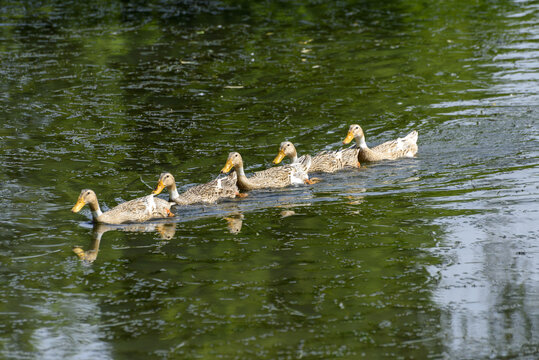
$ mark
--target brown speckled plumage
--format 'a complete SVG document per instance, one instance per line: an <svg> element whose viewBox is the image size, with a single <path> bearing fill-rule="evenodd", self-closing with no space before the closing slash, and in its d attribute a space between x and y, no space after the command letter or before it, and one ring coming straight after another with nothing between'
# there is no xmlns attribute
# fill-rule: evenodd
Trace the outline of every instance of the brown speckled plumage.
<svg viewBox="0 0 539 360"><path fill-rule="evenodd" d="M342 169L346 167L358 167L357 155L358 153L356 145L352 147L336 151L324 151L319 153L312 157L311 161L311 165L308 170L309 173L318 172L322 172L331 173ZM298 159L295 146L289 141L281 142L279 153L279 155L275 158L274 163L279 163L285 156L290 158L293 164L299 163L305 155Z"/></svg>
<svg viewBox="0 0 539 360"><path fill-rule="evenodd" d="M154 193L158 194L166 187L170 195L170 201L172 201L179 205L187 205L199 203L214 203L223 198L234 198L239 194L239 190L236 184L236 174L232 173L225 177L221 176L209 182L191 187L184 192L180 194L177 191L174 177L169 173L161 173L158 185Z"/></svg>

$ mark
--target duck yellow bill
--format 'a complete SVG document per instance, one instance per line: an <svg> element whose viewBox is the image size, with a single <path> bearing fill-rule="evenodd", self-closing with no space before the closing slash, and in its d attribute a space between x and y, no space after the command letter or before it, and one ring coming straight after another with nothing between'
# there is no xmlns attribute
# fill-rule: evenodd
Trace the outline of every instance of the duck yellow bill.
<svg viewBox="0 0 539 360"><path fill-rule="evenodd" d="M226 164L225 165L221 171L221 173L227 173L233 168L233 164L231 160L227 160Z"/></svg>
<svg viewBox="0 0 539 360"><path fill-rule="evenodd" d="M352 132L348 132L347 136L346 137L343 141L343 144L347 144L351 142L353 140L354 136Z"/></svg>
<svg viewBox="0 0 539 360"><path fill-rule="evenodd" d="M161 193L165 187L162 181L160 179L159 181L155 189L155 190L152 191L152 194L156 195Z"/></svg>
<svg viewBox="0 0 539 360"><path fill-rule="evenodd" d="M76 213L80 211L84 206L85 205L85 201L81 198L79 198L77 202L73 207L71 210L72 212Z"/></svg>
<svg viewBox="0 0 539 360"><path fill-rule="evenodd" d="M273 161L273 164L278 164L284 159L285 155L284 151L280 150L278 154Z"/></svg>

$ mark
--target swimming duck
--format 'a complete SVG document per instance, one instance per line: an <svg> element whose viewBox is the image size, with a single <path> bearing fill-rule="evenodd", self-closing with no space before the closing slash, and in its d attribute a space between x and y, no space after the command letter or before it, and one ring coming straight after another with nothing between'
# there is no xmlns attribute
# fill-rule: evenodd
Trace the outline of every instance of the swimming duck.
<svg viewBox="0 0 539 360"><path fill-rule="evenodd" d="M170 216L174 216L170 210L171 204L163 199L155 198L153 194L125 202L118 205L110 210L103 213L100 209L97 197L94 191L87 189L83 189L80 194L76 203L70 211L77 213L83 208L85 204L88 204L92 212L93 221L99 223L118 224L134 222L142 222L153 219L164 218Z"/></svg>
<svg viewBox="0 0 539 360"><path fill-rule="evenodd" d="M304 184L302 183L312 184L313 182L309 180L307 173L311 160L310 156L306 156L303 163L294 164L270 168L259 172L255 172L253 176L247 178L244 172L242 156L236 152L231 152L224 167L220 173L227 173L233 169L237 174L237 185L239 189L244 191L256 189L269 188L276 188L285 187L294 184Z"/></svg>
<svg viewBox="0 0 539 360"><path fill-rule="evenodd" d="M156 188L151 194L160 194L165 187L167 189L170 195L170 200L180 205L186 205L198 203L213 203L222 198L227 198L244 197L248 194L240 194L236 182L237 180L235 172L223 178L220 177L207 183L194 186L181 194L178 193L176 186L175 180L172 174L166 172L161 174Z"/></svg>
<svg viewBox="0 0 539 360"><path fill-rule="evenodd" d="M418 149L417 145L418 133L415 129L403 138L400 138L380 144L371 149L366 145L365 138L363 131L359 125L354 124L350 126L347 136L343 141L344 144L349 144L354 138L359 149L357 160L360 162L370 162L389 159L390 160L405 157L412 157L417 153Z"/></svg>
<svg viewBox="0 0 539 360"><path fill-rule="evenodd" d="M357 150L354 148L349 148L336 151L324 151L312 157L311 164L307 172L322 172L331 173L342 169L347 166L352 167L356 167L360 166L357 160ZM298 159L295 146L289 141L281 142L279 153L273 161L274 165L280 163L284 157L289 157L292 164L298 163L305 155Z"/></svg>

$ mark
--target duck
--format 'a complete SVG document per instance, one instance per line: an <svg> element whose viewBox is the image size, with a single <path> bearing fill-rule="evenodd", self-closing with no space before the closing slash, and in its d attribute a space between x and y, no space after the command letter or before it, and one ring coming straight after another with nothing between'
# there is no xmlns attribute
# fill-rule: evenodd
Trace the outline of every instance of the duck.
<svg viewBox="0 0 539 360"><path fill-rule="evenodd" d="M383 160L392 160L404 157L414 157L418 150L417 144L418 132L414 130L404 137L385 142L372 148L372 149L367 146L362 128L358 124L354 124L349 127L348 133L343 142L345 144L349 144L354 138L358 149L357 162L371 162Z"/></svg>
<svg viewBox="0 0 539 360"><path fill-rule="evenodd" d="M288 186L292 184L311 184L315 183L309 179L307 171L310 166L311 156L306 156L301 163L275 167L254 173L254 175L248 178L245 174L241 155L237 152L230 152L225 165L221 171L224 174L230 172L233 168L237 175L237 185L239 189L244 191L267 188L279 188Z"/></svg>
<svg viewBox="0 0 539 360"><path fill-rule="evenodd" d="M352 148L348 149L344 149L336 151L324 151L319 153L312 157L311 164L308 170L309 173L316 172L332 173L347 167L356 167L360 166L357 160L357 150ZM279 153L273 161L274 164L278 164L286 157L290 158L292 165L302 161L303 156L298 158L296 149L293 143L289 141L281 142Z"/></svg>
<svg viewBox="0 0 539 360"><path fill-rule="evenodd" d="M225 178L219 177L209 182L191 187L181 194L178 193L174 177L169 171L161 174L156 187L152 194L156 195L162 192L166 188L169 193L171 201L179 205L188 205L198 203L205 203L209 204L217 202L219 199L226 198L244 197L248 194L240 193L236 183L237 181L235 173L232 173Z"/></svg>
<svg viewBox="0 0 539 360"><path fill-rule="evenodd" d="M109 210L103 213L100 208L95 191L88 189L83 189L80 194L76 203L70 211L78 213L87 203L91 209L93 221L97 223L118 224L140 222L156 219L175 216L170 210L172 204L160 198L154 198L154 194L124 202Z"/></svg>

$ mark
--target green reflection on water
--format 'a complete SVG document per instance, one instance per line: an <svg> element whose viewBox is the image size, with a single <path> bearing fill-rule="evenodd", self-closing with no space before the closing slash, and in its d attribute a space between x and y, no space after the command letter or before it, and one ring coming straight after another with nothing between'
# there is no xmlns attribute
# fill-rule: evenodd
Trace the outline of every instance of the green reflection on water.
<svg viewBox="0 0 539 360"><path fill-rule="evenodd" d="M452 260L444 220L498 212L477 200L511 188L488 178L494 174L536 167L532 160L503 151L495 135L512 125L505 135L523 154L532 147L521 133L533 133L533 116L519 113L520 123L511 123L513 113L482 104L479 110L472 106L440 105L507 95L489 92L495 70L487 66L512 29L504 14L519 6L506 1L470 3L461 0L441 3L364 1L331 3L239 2L177 3L173 2L7 3L2 18L0 50L3 125L0 131L1 196L0 255L0 311L7 319L0 328L3 356L17 358L95 357L100 358L166 357L209 358L399 358L443 357L449 347L442 318L447 312L433 298L442 272ZM68 213L82 187L91 187L106 207L148 193L161 171L172 171L182 187L214 179L232 149L243 153L248 172L268 167L281 140L293 140L301 154L339 148L350 122L361 122L372 144L418 129L421 135L419 158L326 176L317 186L255 193L247 199L214 206L178 210L177 222L138 228L90 229L85 217ZM95 256L80 262L71 247L96 251ZM453 128L449 121L457 110L470 111ZM225 216L242 220L232 232ZM294 210L294 216L282 217L282 209ZM494 348L495 341L487 341L484 348Z"/></svg>

